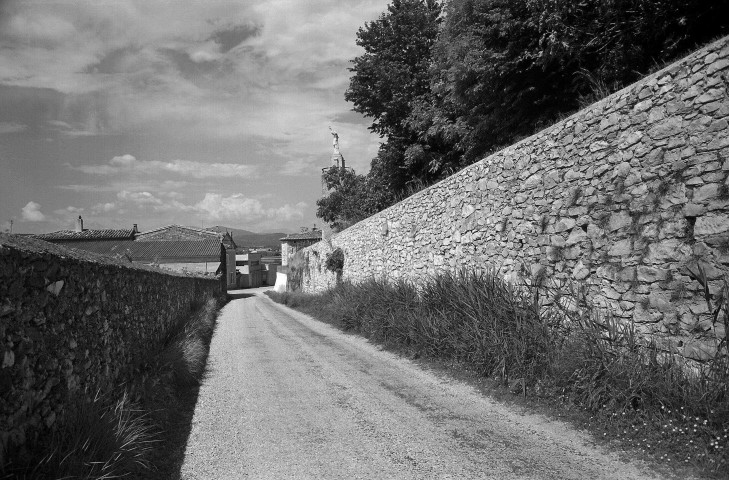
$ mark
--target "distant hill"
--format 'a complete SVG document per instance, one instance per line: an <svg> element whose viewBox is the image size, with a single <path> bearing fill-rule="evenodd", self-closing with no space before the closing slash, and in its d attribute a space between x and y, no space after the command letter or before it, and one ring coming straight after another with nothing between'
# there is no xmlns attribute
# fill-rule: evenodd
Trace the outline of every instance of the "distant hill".
<svg viewBox="0 0 729 480"><path fill-rule="evenodd" d="M222 233L229 232L236 244L240 247L246 247L261 246L279 249L281 245L280 238L281 238L289 234L285 233L267 233L261 234L241 229L239 229L223 226L216 226L212 227L206 227L206 230L210 230Z"/></svg>

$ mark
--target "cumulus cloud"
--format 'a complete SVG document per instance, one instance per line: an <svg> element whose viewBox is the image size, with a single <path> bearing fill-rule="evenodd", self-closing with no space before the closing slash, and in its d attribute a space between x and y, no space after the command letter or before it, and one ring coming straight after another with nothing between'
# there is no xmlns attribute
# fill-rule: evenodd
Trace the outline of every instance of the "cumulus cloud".
<svg viewBox="0 0 729 480"><path fill-rule="evenodd" d="M255 223L265 220L273 220L279 222L287 222L304 218L304 211L308 205L304 202L299 202L295 204L286 204L276 207L265 206L260 199L247 197L242 194L234 194L226 196L216 193L206 193L203 199L195 203L184 203L175 195L155 195L149 192L137 192L123 191L118 193L117 198L119 203L133 206L149 211L183 213L200 215L207 219L215 221L233 221L239 224ZM110 204L112 208L117 208L119 204Z"/></svg>
<svg viewBox="0 0 729 480"><path fill-rule="evenodd" d="M0 134L16 133L21 132L27 130L28 126L23 124L12 122L0 122Z"/></svg>
<svg viewBox="0 0 729 480"><path fill-rule="evenodd" d="M257 174L258 168L250 165L227 163L208 163L184 160L175 160L167 162L155 160L150 161L140 160L129 154L113 157L107 164L97 165L87 165L73 166L69 164L69 168L89 174L109 176L123 174L146 175L164 175L170 173L197 179L220 178L252 178Z"/></svg>
<svg viewBox="0 0 729 480"><path fill-rule="evenodd" d="M207 193L203 199L195 205L196 210L207 215L214 220L256 220L264 218L275 219L283 221L288 221L303 218L303 211L308 204L301 202L294 205L286 205L275 208L265 208L258 199L247 198L240 194L236 194L225 197L219 194L211 193Z"/></svg>
<svg viewBox="0 0 729 480"><path fill-rule="evenodd" d="M91 207L92 213L96 215L104 213L108 213L114 211L117 207L116 203L110 202L105 203L99 203Z"/></svg>
<svg viewBox="0 0 729 480"><path fill-rule="evenodd" d="M38 222L45 221L46 219L45 215L40 211L41 205L35 202L30 201L22 208L21 213L21 218L26 221L33 222Z"/></svg>
<svg viewBox="0 0 729 480"><path fill-rule="evenodd" d="M84 208L80 208L73 206L67 206L66 208L54 210L53 214L60 216L76 215L84 212Z"/></svg>

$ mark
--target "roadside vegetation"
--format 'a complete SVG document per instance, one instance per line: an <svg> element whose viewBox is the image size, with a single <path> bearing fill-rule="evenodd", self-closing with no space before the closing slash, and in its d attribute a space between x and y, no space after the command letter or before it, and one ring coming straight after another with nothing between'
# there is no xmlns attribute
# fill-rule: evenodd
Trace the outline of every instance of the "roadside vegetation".
<svg viewBox="0 0 729 480"><path fill-rule="evenodd" d="M620 442L622 447L630 447L669 467L689 466L709 475L724 479L729 473L729 358L724 340L715 358L702 364L689 364L680 356L660 350L652 343L641 340L631 324L622 323L605 314L587 308L574 292L545 292L545 287L516 287L504 281L494 271L479 272L463 271L457 274L444 273L419 285L374 279L355 285L344 281L323 294L266 292L272 299L348 331L352 331L411 357L451 363L470 370L479 378L489 378L511 393L555 410L558 416L572 411L599 437ZM729 322L729 313L725 302L718 312L719 321ZM548 306L540 306L540 296L547 293L556 300Z"/></svg>
<svg viewBox="0 0 729 480"><path fill-rule="evenodd" d="M91 400L79 395L76 401L71 401L54 434L29 445L25 452L16 452L16 459L0 472L0 479L72 479L97 480L119 478L172 478L179 469L180 456L174 454L184 447L199 385L204 376L209 345L214 329L220 302L212 297L204 302L193 305L191 315L180 319L166 335L160 348L135 367L134 381L120 385L107 395L97 395Z"/></svg>

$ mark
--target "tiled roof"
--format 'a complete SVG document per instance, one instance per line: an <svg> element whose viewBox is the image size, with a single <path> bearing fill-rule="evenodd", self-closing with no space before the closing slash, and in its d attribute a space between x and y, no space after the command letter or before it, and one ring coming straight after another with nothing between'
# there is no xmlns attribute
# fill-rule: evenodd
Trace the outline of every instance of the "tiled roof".
<svg viewBox="0 0 729 480"><path fill-rule="evenodd" d="M99 240L109 240L134 239L134 228L130 229L104 229L100 230L92 229L86 229L80 232L73 230L63 230L50 233L33 235L36 238L47 241L55 241L59 240L68 241Z"/></svg>
<svg viewBox="0 0 729 480"><path fill-rule="evenodd" d="M213 237L220 238L223 234L213 231L194 227L173 224L142 232L137 235L144 236L168 230L185 230L193 232L202 235Z"/></svg>
<svg viewBox="0 0 729 480"><path fill-rule="evenodd" d="M322 237L322 233L320 229L315 231L311 231L299 233L290 234L280 239L281 241L300 240L320 240Z"/></svg>
<svg viewBox="0 0 729 480"><path fill-rule="evenodd" d="M140 242L131 240L115 241L91 241L69 242L64 246L106 255L123 255L127 254L135 261L152 261L156 259L164 262L179 259L197 259L201 261L214 261L220 259L220 241L216 239L204 239L206 240L158 241Z"/></svg>

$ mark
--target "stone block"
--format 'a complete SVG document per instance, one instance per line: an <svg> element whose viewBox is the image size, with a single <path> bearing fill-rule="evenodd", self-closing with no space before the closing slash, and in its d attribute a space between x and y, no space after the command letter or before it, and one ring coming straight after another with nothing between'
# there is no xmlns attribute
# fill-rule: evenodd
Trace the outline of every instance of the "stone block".
<svg viewBox="0 0 729 480"><path fill-rule="evenodd" d="M612 213L608 222L608 231L612 232L624 228L629 227L632 223L632 219L628 212L624 211L619 211L621 212Z"/></svg>
<svg viewBox="0 0 729 480"><path fill-rule="evenodd" d="M571 246L580 243L580 242L588 240L589 238L586 232L580 228L574 228L570 234L568 238L565 243L566 246Z"/></svg>
<svg viewBox="0 0 729 480"><path fill-rule="evenodd" d="M575 266L572 272L572 277L576 280L583 280L590 275L590 271L589 267L585 265L581 260Z"/></svg>
<svg viewBox="0 0 729 480"><path fill-rule="evenodd" d="M616 256L620 257L625 256L629 256L632 252L632 243L630 239L625 239L616 242L609 247L608 254L612 256Z"/></svg>
<svg viewBox="0 0 729 480"><path fill-rule="evenodd" d="M596 271L596 276L609 281L613 281L617 278L617 274L618 270L615 266L610 264L608 264L599 266Z"/></svg>
<svg viewBox="0 0 729 480"><path fill-rule="evenodd" d="M669 271L666 269L660 268L656 268L642 265L637 267L637 280L643 282L647 283L651 283L659 281L663 281L667 279Z"/></svg>
<svg viewBox="0 0 729 480"><path fill-rule="evenodd" d="M683 209L683 213L685 217L697 217L705 214L707 209L705 205L702 205L694 203L690 203L685 205Z"/></svg>
<svg viewBox="0 0 729 480"><path fill-rule="evenodd" d="M562 218L554 225L554 232L558 233L570 230L575 226L576 222L573 218Z"/></svg>
<svg viewBox="0 0 729 480"><path fill-rule="evenodd" d="M616 274L616 279L623 282L631 282L636 279L636 267L630 266L622 269Z"/></svg>
<svg viewBox="0 0 729 480"><path fill-rule="evenodd" d="M698 217L694 226L694 236L704 236L721 234L729 231L729 212L718 212L716 213L712 212L705 215Z"/></svg>

